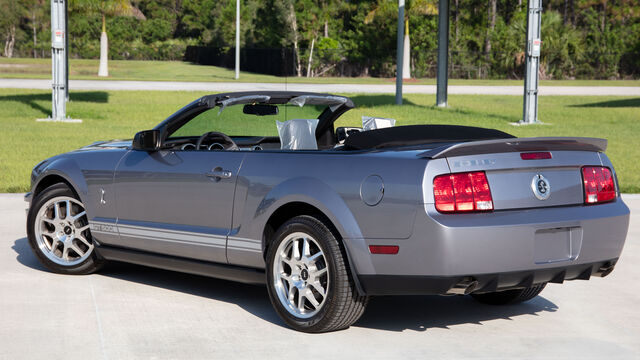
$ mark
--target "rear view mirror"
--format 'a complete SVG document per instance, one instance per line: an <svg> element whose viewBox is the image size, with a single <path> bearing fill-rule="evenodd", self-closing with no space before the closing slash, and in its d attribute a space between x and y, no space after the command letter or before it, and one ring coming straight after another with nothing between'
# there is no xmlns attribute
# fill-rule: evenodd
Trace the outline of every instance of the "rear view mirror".
<svg viewBox="0 0 640 360"><path fill-rule="evenodd" d="M277 106L273 105L263 104L246 104L243 108L243 113L246 114L261 116L270 115L278 115L279 111Z"/></svg>
<svg viewBox="0 0 640 360"><path fill-rule="evenodd" d="M160 130L146 130L137 133L134 138L132 145L132 149L136 150L149 151L157 151L160 147Z"/></svg>

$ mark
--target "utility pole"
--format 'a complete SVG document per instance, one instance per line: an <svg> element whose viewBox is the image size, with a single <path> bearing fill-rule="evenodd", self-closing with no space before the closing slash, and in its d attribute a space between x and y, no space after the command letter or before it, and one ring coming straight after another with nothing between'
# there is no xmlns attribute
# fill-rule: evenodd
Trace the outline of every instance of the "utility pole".
<svg viewBox="0 0 640 360"><path fill-rule="evenodd" d="M236 37L235 60L235 80L239 79L240 73L240 0L236 0Z"/></svg>
<svg viewBox="0 0 640 360"><path fill-rule="evenodd" d="M439 0L438 32L438 49L437 72L437 94L436 105L439 107L447 107L448 67L448 52L449 30L449 0Z"/></svg>
<svg viewBox="0 0 640 360"><path fill-rule="evenodd" d="M539 65L541 46L541 24L542 0L528 0L527 34L526 53L525 78L524 89L523 119L517 124L533 124L540 123L538 120L538 105Z"/></svg>
<svg viewBox="0 0 640 360"><path fill-rule="evenodd" d="M405 0L398 0L399 7L398 14L397 37L397 53L396 76L396 105L402 105L402 97L403 75L402 66L403 68L404 42L404 28L405 6Z"/></svg>
<svg viewBox="0 0 640 360"><path fill-rule="evenodd" d="M66 0L51 0L51 20L52 42L52 114L50 118L44 119L37 119L37 121L68 122L81 122L81 120L67 118L66 113L66 105L68 93L68 80L67 76L68 68L67 45L67 7Z"/></svg>

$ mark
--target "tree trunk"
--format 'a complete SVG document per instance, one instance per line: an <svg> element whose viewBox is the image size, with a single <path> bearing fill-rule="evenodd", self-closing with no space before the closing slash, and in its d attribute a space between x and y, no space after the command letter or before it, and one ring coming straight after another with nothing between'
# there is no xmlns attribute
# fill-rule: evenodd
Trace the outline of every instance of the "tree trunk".
<svg viewBox="0 0 640 360"><path fill-rule="evenodd" d="M12 24L9 29L5 43L4 52L5 57L10 58L13 56L13 52L15 43L15 38L16 26Z"/></svg>
<svg viewBox="0 0 640 360"><path fill-rule="evenodd" d="M32 22L33 42L33 57L37 59L37 31L36 18L35 9L34 11L31 15L33 16L31 18Z"/></svg>
<svg viewBox="0 0 640 360"><path fill-rule="evenodd" d="M459 29L458 25L459 19L459 0L455 0L455 13L454 17L455 37L455 42L457 43L459 35Z"/></svg>
<svg viewBox="0 0 640 360"><path fill-rule="evenodd" d="M607 0L604 0L602 6L602 10L601 27L601 31L604 32L605 30L606 21L607 11Z"/></svg>
<svg viewBox="0 0 640 360"><path fill-rule="evenodd" d="M324 36L325 38L329 37L328 32L328 20L325 20L324 25Z"/></svg>
<svg viewBox="0 0 640 360"><path fill-rule="evenodd" d="M306 74L308 78L311 77L312 77L311 71L311 67L313 58L313 54L315 39L315 37L314 37L311 44L309 57L308 59L307 74Z"/></svg>
<svg viewBox="0 0 640 360"><path fill-rule="evenodd" d="M302 76L300 53L298 45L298 37L297 18L295 12L294 5L293 7L293 2L290 2L289 13L289 21L293 34L293 40L294 50L296 58L296 72L298 77Z"/></svg>
<svg viewBox="0 0 640 360"><path fill-rule="evenodd" d="M408 17L405 21L404 47L403 50L403 62L402 66L403 76L404 79L411 79L410 54L410 45L409 26L409 22Z"/></svg>
<svg viewBox="0 0 640 360"><path fill-rule="evenodd" d="M495 28L496 16L497 4L497 0L490 0L488 12L488 26L487 33L485 41L485 56L487 61L490 61L491 57L491 42L490 38Z"/></svg>
<svg viewBox="0 0 640 360"><path fill-rule="evenodd" d="M100 58L98 76L103 77L109 77L108 66L108 39L106 31L105 15L103 13L102 18L102 31L100 41Z"/></svg>

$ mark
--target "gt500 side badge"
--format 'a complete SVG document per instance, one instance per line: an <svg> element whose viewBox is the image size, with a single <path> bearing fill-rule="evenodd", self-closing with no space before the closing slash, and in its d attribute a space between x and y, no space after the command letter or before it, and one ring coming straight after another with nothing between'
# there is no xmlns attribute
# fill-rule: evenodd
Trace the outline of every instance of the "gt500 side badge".
<svg viewBox="0 0 640 360"><path fill-rule="evenodd" d="M551 187L549 181L541 174L536 174L533 178L531 183L531 187L534 194L537 199L541 200L545 200L549 198L551 194Z"/></svg>

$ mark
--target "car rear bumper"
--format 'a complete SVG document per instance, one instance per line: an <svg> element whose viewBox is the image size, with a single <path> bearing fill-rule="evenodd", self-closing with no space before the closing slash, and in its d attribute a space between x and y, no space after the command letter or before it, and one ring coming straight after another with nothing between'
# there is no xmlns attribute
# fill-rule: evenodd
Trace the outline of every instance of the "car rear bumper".
<svg viewBox="0 0 640 360"><path fill-rule="evenodd" d="M611 203L593 206L572 206L491 212L470 214L439 214L431 204L426 204L417 215L412 235L406 239L364 239L357 242L350 238L347 246L363 288L374 293L446 293L450 288L451 283L455 284L466 277L473 277L479 281L477 291L490 291L485 289L504 289L516 286L562 279L586 278L587 269L594 275L604 266L619 258L625 242L629 224L629 208L620 199ZM394 255L368 253L368 245L398 245L400 250Z"/></svg>
<svg viewBox="0 0 640 360"><path fill-rule="evenodd" d="M552 283L562 283L568 280L588 280L592 276L604 277L612 271L618 259L614 259L606 261L592 263L525 271L448 277L426 276L380 275L359 275L359 281L364 293L368 295L463 295L473 293L482 293L521 288L526 288L536 284L551 282Z"/></svg>

